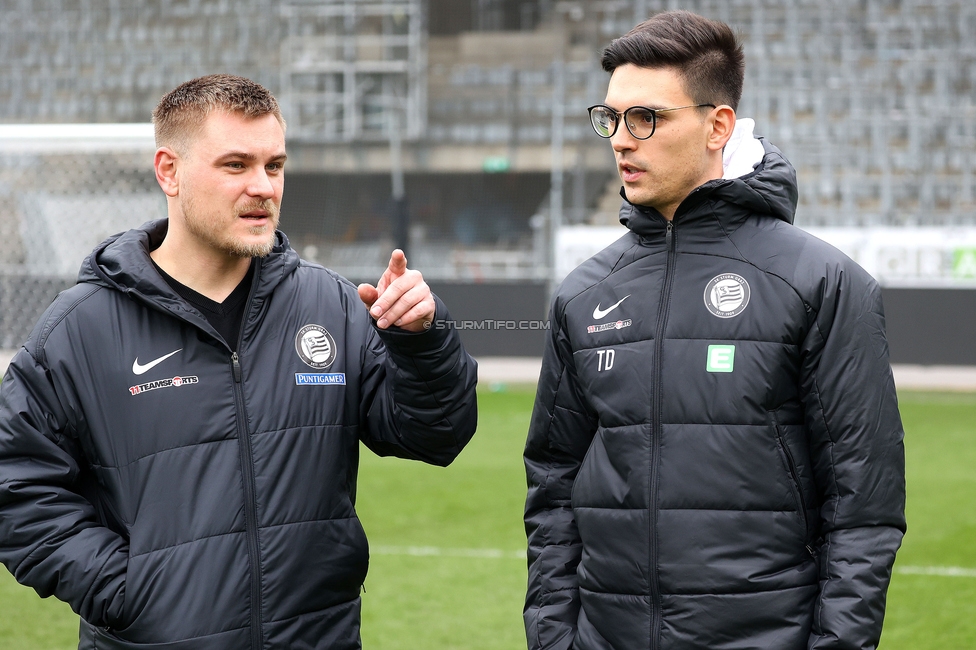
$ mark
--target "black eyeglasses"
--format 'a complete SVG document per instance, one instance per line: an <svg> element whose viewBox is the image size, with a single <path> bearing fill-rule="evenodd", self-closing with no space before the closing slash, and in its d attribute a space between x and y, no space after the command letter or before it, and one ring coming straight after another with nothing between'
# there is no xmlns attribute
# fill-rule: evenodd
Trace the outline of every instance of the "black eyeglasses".
<svg viewBox="0 0 976 650"><path fill-rule="evenodd" d="M658 113L673 111L689 108L711 107L716 108L714 104L707 103L702 104L660 109L653 109L641 106L633 106L621 113L605 105L598 104L588 108L591 125L597 135L603 138L611 138L617 131L619 124L618 118L622 116L629 132L638 140L645 140L651 137L655 132Z"/></svg>

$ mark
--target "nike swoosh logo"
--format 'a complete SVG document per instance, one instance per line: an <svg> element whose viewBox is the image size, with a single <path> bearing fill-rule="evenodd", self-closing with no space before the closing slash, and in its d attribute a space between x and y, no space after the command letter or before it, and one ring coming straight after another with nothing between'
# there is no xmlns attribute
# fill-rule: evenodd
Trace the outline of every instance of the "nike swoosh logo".
<svg viewBox="0 0 976 650"><path fill-rule="evenodd" d="M154 367L182 350L181 348L147 363L143 365L139 364L138 357L135 360L132 367L132 372L136 375L140 375L145 373Z"/></svg>
<svg viewBox="0 0 976 650"><path fill-rule="evenodd" d="M629 294L623 298L616 303L604 310L601 309L599 303L594 310L592 315L594 319L598 320L603 318L619 306L622 302L628 298L630 294Z"/></svg>

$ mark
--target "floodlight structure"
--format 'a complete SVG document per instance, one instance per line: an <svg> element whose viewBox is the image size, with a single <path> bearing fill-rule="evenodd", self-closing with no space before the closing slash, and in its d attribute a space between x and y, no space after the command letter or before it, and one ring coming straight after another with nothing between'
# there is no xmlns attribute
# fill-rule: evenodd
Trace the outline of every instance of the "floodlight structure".
<svg viewBox="0 0 976 650"><path fill-rule="evenodd" d="M392 124L401 131L396 137L408 140L420 138L426 129L426 33L421 0L287 0L279 6L284 33L281 46L281 100L289 121L289 139L310 142L349 142L363 140L390 140ZM399 115L391 120L390 111L398 111Z"/></svg>

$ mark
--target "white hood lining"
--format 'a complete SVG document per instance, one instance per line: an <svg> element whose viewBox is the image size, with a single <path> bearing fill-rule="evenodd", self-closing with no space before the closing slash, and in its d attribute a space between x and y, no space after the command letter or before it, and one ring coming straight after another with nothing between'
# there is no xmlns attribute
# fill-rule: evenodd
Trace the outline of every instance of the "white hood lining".
<svg viewBox="0 0 976 650"><path fill-rule="evenodd" d="M754 135L755 121L748 118L737 119L732 135L724 148L723 157L724 179L734 179L753 172L755 168L763 159L765 152L763 145Z"/></svg>

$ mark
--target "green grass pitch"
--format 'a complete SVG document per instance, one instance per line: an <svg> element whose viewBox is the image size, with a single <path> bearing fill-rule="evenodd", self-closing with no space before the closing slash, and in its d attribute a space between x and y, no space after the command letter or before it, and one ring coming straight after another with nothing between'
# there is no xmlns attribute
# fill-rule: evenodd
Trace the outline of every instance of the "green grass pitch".
<svg viewBox="0 0 976 650"><path fill-rule="evenodd" d="M503 650L525 648L520 615L526 575L521 517L524 493L521 453L533 397L531 389L514 387L498 392L480 392L480 426L475 439L451 468L441 469L396 459L381 459L363 451L358 508L372 546L371 568L363 600L363 639L365 650ZM901 393L900 402L906 433L910 529L896 564L881 647L885 650L962 650L976 647L976 394ZM0 648L7 650L67 650L77 647L77 619L67 606L52 599L40 600L32 590L18 586L5 571L0 571Z"/></svg>

